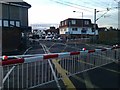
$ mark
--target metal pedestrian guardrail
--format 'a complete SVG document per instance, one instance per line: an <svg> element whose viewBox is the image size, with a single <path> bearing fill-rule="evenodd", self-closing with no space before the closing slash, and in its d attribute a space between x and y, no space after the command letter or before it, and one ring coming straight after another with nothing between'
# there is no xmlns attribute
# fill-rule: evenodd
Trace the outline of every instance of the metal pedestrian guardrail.
<svg viewBox="0 0 120 90"><path fill-rule="evenodd" d="M33 88L47 84L55 81L55 76L58 81L61 79L62 79L67 76L67 77L83 72L108 64L113 62L118 63L120 59L120 46L116 46L118 47L99 49L92 50L78 51L74 52L56 53L43 54L29 55L13 56L17 58L10 59L8 59L12 57L10 56L8 56L5 60L2 60L3 70L3 89L16 88L21 88L28 89ZM48 61L48 59L51 63L52 67L52 70L51 67ZM64 79L64 84L66 84L67 79ZM54 70L54 74L53 72Z"/></svg>

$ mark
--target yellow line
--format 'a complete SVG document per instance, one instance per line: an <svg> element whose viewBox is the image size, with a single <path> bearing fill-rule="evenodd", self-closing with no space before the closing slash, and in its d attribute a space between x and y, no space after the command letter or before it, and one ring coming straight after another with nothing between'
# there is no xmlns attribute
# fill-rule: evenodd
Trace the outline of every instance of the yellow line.
<svg viewBox="0 0 120 90"><path fill-rule="evenodd" d="M58 60L52 60L52 61L55 66L57 70L60 74L62 77L62 81L63 79L64 84L66 87L66 89L74 88L72 89L76 90L76 88L75 87L66 74L65 70L63 69L57 61Z"/></svg>

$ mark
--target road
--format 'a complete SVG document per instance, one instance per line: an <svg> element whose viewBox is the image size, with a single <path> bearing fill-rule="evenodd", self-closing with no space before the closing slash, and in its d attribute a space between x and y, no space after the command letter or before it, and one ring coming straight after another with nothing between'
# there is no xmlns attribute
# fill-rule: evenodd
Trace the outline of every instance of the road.
<svg viewBox="0 0 120 90"><path fill-rule="evenodd" d="M102 55L102 59L101 63L105 63L105 61L112 61L110 60L103 60L108 58L104 56L105 53L99 55L99 52L97 55L93 54L89 57L90 56L82 56L82 60L70 60L70 58L65 60L48 60L44 60L44 62L37 62L29 64L20 65L16 66L16 69L12 73L11 77L15 77L11 80L10 78L11 83L10 86L13 87L20 87L24 88L31 87L40 83L45 83L37 88L57 88L58 90L58 85L59 83L59 86L65 89L72 88L77 88L75 89L84 88L91 88L98 87L96 88L114 87L118 87L118 83L117 81L119 73L118 69L119 65L118 63L115 63L103 66L97 68L91 69L88 68L92 67L91 68L93 67L94 60L98 60L100 56L101 55ZM47 53L55 53L64 52L75 51L79 51L84 47L89 50L91 49L95 49L96 47L96 44L95 46L88 44L70 44L58 42L53 42L49 41L45 42L44 41L40 42L36 43L38 44L33 44L32 47L26 54L42 54L46 52ZM82 69L87 69L87 68L90 70L82 72L81 72L78 74L74 74L76 75L68 74L70 75L68 78L67 73L75 73L74 70L77 71L81 70L82 71L84 70ZM113 85L112 83L114 82L103 83L105 81L100 81L103 80L109 79L112 78L110 77L115 78L111 80L115 80L114 83ZM57 76L55 77L52 70L50 69L52 64L54 71ZM95 59L89 62L85 60L87 59L85 58L89 58ZM57 82L54 78L58 78L59 77L58 84ZM3 71L7 71L8 70L12 67L10 67ZM97 46L97 48L102 48L101 45L99 46ZM47 84L48 81L53 81L48 84ZM100 63L98 62L96 62L96 65ZM49 63L47 62L50 61L51 61L51 64ZM44 47L46 50L43 49L43 45ZM6 84L6 88L8 85L9 84ZM62 77L64 79L59 79ZM14 80L14 82L11 81ZM41 44L42 42L42 46ZM106 47L105 45L104 47ZM97 76L99 77L96 77ZM107 77L104 77L105 76ZM105 85L102 85L103 84ZM52 86L54 87L51 87Z"/></svg>
<svg viewBox="0 0 120 90"><path fill-rule="evenodd" d="M119 90L120 86L120 70L119 72L120 65L115 63L111 63L111 64L106 65L99 68L96 68L82 73L74 75L75 76L71 76L69 77L72 82L76 88L76 90L78 90L82 89L86 90L90 88L99 88L100 90L109 89ZM53 83L44 85L38 88L56 88L57 90L57 87L54 81ZM64 90L66 90L64 85L62 81L63 80L58 81L60 82L60 84Z"/></svg>
<svg viewBox="0 0 120 90"><path fill-rule="evenodd" d="M106 65L99 68L95 68L95 69L84 72L76 75L72 76L69 77L71 82L73 83L73 84L69 84L72 86L73 85L74 88L75 85L76 89L83 88L108 88L112 87L115 88L119 86L118 83L119 85L118 81L118 77L120 73L118 70L119 64L114 63L112 64ZM79 51L83 48L85 47L87 50L99 48L106 48L105 44L104 46L100 45L101 46L86 44L69 44L61 43L57 43L51 42L53 43L47 42L49 43L45 42L44 45L45 45L50 48L48 48L49 51L54 53L65 52L75 51ZM45 85L44 87L44 85L38 88L54 88L56 87L57 88L55 81L54 83L48 84L50 85ZM114 81L113 83L111 82L103 83L107 78L103 78L104 75L108 76L108 80L109 79L111 78L112 80L114 77ZM63 82L62 80L59 81L61 85L60 86L65 89L66 87L64 79L63 78ZM97 82L97 78L99 79ZM102 76L102 77L100 76L101 74ZM106 46L109 47L111 46ZM95 76L97 75L98 77ZM54 87L50 87L53 86L54 86ZM59 66L58 64L57 66ZM92 81L92 85L91 83ZM100 71L102 72L99 72ZM52 84L54 85L51 85ZM96 85L97 84L99 85Z"/></svg>

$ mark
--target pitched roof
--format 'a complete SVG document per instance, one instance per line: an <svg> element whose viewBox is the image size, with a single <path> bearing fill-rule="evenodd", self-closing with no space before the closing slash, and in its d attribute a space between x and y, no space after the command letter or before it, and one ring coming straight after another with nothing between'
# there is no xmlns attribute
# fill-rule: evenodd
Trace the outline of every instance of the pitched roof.
<svg viewBox="0 0 120 90"><path fill-rule="evenodd" d="M67 20L69 19L70 20L89 20L91 19L86 19L74 18L69 18L65 20Z"/></svg>

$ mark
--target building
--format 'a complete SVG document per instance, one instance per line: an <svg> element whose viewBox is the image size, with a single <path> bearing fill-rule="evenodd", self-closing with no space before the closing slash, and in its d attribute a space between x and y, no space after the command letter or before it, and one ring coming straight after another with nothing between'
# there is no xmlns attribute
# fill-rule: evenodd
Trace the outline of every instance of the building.
<svg viewBox="0 0 120 90"><path fill-rule="evenodd" d="M89 38L93 36L97 36L98 34L98 29L97 31L98 27L99 26L92 24L92 23L90 19L82 19L72 18L68 18L68 19L61 21L59 26L60 32L61 37L66 38L74 39L79 38ZM96 31L94 27L94 26L96 26Z"/></svg>
<svg viewBox="0 0 120 90"><path fill-rule="evenodd" d="M59 28L51 27L45 31L48 38L49 37L52 39L58 39L59 37Z"/></svg>
<svg viewBox="0 0 120 90"><path fill-rule="evenodd" d="M39 39L57 39L59 36L59 28L52 27L48 27L50 28L45 30L35 29L31 31L33 31L32 35L33 33L33 36L39 36Z"/></svg>
<svg viewBox="0 0 120 90"><path fill-rule="evenodd" d="M2 27L2 51L3 53L15 51L19 49L19 48L23 48L21 46L22 43L26 44L26 40L27 32L31 31L31 27L28 26L28 10L31 6L31 5L25 2L6 2L2 1L1 3L0 1L0 6L2 14L0 17L0 27Z"/></svg>

